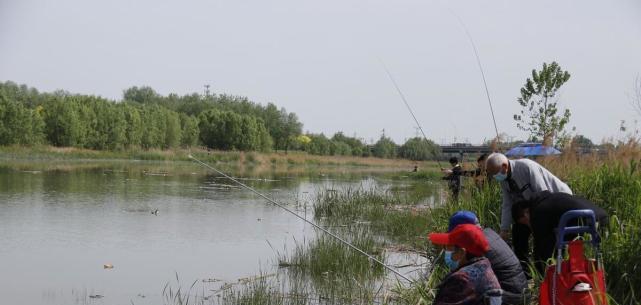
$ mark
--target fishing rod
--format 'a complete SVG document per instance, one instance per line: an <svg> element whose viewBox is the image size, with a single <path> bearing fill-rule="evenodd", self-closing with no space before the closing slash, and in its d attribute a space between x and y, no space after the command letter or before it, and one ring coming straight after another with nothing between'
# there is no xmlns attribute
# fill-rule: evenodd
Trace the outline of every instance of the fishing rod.
<svg viewBox="0 0 641 305"><path fill-rule="evenodd" d="M298 218L311 225L315 228L327 234L353 249L369 258L371 260L381 265L398 276L411 283L415 282L393 268L387 265L371 255L362 250L338 236L323 228L313 222L306 219L290 209L270 198L251 187L243 183L206 163L201 161L189 154L188 157L203 166L234 182L264 199L288 212Z"/></svg>
<svg viewBox="0 0 641 305"><path fill-rule="evenodd" d="M383 61L379 59L380 62L387 74L389 78L395 87L406 107L417 125L418 128L421 132L423 136L426 141L429 141L424 132L412 109L406 99L400 88L389 70L383 62ZM438 158L436 158L438 164L441 169L443 168Z"/></svg>
<svg viewBox="0 0 641 305"><path fill-rule="evenodd" d="M490 109L493 122L496 134L496 138L498 143L500 143L500 138L498 130L492 103L484 72L478 52L477 48L473 39L467 27L460 17L456 14L449 8L450 13L455 16L455 17L463 28L466 34L473 49L475 56L482 78L487 98Z"/></svg>

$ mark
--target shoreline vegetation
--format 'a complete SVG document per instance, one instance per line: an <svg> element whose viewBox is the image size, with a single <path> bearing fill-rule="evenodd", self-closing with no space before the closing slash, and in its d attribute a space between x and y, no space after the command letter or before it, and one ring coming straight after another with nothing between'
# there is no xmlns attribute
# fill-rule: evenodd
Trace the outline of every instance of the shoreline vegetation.
<svg viewBox="0 0 641 305"><path fill-rule="evenodd" d="M371 264L365 256L352 256L348 259L337 259L349 255L350 249L322 236L318 236L319 241L311 241L309 246L297 248L292 257L288 258L276 252L280 270L286 277L290 288L285 288L276 282L266 280L233 287L224 293L223 304L431 304L438 284L447 271L438 248L431 245L425 238L426 233L446 230L450 215L457 210L471 210L477 214L482 225L497 230L500 222L500 191L496 183L488 183L481 189L477 189L469 182L458 202L447 201L441 205L421 207L414 197L393 190L373 189L346 189L321 192L314 203L316 222L333 227L340 227L343 234L361 241L368 241L367 249L383 259L387 257L385 248L405 248L424 257L435 264L420 267L427 273L411 285L398 284L385 286L372 285L381 276L375 275L377 267L372 265L368 268L351 268ZM639 267L638 254L641 250L641 147L634 142L606 155L579 156L571 154L537 160L568 183L577 195L591 200L608 211L611 220L602 239L601 248L603 255L609 303L615 305L640 305L641 274L637 272ZM538 291L543 275L534 273L527 304L538 304ZM299 289L304 282L287 274L303 274L314 278L320 274L320 282L311 285L322 289ZM350 286L345 283L344 279L352 279Z"/></svg>
<svg viewBox="0 0 641 305"><path fill-rule="evenodd" d="M266 152L275 151L303 151L311 155L332 156L374 157L394 159L427 160L437 158L441 150L433 141L416 137L408 139L400 146L383 133L376 142L339 131L332 136L327 136L322 133L303 132L303 124L294 113L270 103L265 105L251 101L247 97L213 93L180 95L176 94L161 95L149 87L132 87L125 90L121 99L113 100L87 94L74 94L61 90L49 93L12 82L0 82L0 145L48 145L110 151L127 151L140 148L147 150L170 150L201 146L224 151Z"/></svg>
<svg viewBox="0 0 641 305"><path fill-rule="evenodd" d="M191 162L190 154L202 161L238 168L244 167L272 170L295 167L347 167L405 172L409 173L416 165L421 170L417 173L412 173L419 177L428 177L439 171L436 162L426 161L412 161L405 159L388 159L372 157L338 156L320 156L298 151L280 152L254 152L232 151L210 150L203 148L156 150L135 149L115 151L86 149L71 147L59 147L42 145L36 146L0 146L0 163L45 162L104 161L147 161L170 162Z"/></svg>

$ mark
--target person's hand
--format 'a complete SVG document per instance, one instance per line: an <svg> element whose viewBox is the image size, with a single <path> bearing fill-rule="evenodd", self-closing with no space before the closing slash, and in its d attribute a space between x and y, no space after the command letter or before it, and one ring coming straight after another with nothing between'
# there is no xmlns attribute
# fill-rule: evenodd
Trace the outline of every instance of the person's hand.
<svg viewBox="0 0 641 305"><path fill-rule="evenodd" d="M452 170L450 169L441 169L442 173L447 174L451 174L452 172Z"/></svg>
<svg viewBox="0 0 641 305"><path fill-rule="evenodd" d="M509 232L506 230L501 230L500 233L500 237L506 241L509 239Z"/></svg>

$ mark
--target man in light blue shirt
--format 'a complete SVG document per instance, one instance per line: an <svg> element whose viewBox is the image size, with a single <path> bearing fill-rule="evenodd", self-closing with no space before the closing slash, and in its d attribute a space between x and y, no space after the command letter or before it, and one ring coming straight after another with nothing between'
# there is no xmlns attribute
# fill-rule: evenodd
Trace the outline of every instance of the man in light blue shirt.
<svg viewBox="0 0 641 305"><path fill-rule="evenodd" d="M513 224L511 210L514 203L524 200L529 200L534 193L545 191L553 193L559 192L572 194L571 189L563 182L542 166L534 161L527 159L510 160L504 155L500 153L494 153L487 157L486 167L488 175L499 181L502 191L501 231L500 236L507 240L511 228L514 251L517 256L522 262L527 261L527 256L529 252L529 239L531 232L527 226L520 224Z"/></svg>

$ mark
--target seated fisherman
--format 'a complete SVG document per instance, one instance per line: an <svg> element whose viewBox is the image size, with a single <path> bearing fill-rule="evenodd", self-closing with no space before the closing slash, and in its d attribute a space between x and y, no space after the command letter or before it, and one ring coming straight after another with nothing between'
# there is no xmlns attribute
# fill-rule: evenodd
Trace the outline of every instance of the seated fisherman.
<svg viewBox="0 0 641 305"><path fill-rule="evenodd" d="M445 262L451 271L438 286L438 291L432 305L482 305L487 304L489 299L491 304L501 304L501 291L499 283L491 267L489 260L484 255L489 251L489 245L482 231L478 226L471 224L457 225L450 233L432 233L428 236L433 244L445 246Z"/></svg>
<svg viewBox="0 0 641 305"><path fill-rule="evenodd" d="M529 200L524 200L515 204L512 209L512 217L515 222L529 226L532 232L534 243L534 261L539 272L544 273L545 263L554 253L556 242L556 231L562 215L566 212L572 210L590 209L594 211L599 226L604 226L608 224L608 215L606 211L593 203L585 199L565 193L552 193L548 191L533 193ZM576 225L576 222L569 224L570 225Z"/></svg>
<svg viewBox="0 0 641 305"><path fill-rule="evenodd" d="M483 233L489 244L490 249L485 255L490 262L494 273L496 276L503 291L502 299L504 304L513 305L524 304L524 292L527 287L527 280L521 266L520 262L512 250L502 238L495 231L490 228L484 228ZM449 223L448 232L450 232L459 225L466 224L473 224L480 227L478 219L474 213L470 211L459 211L450 216Z"/></svg>

